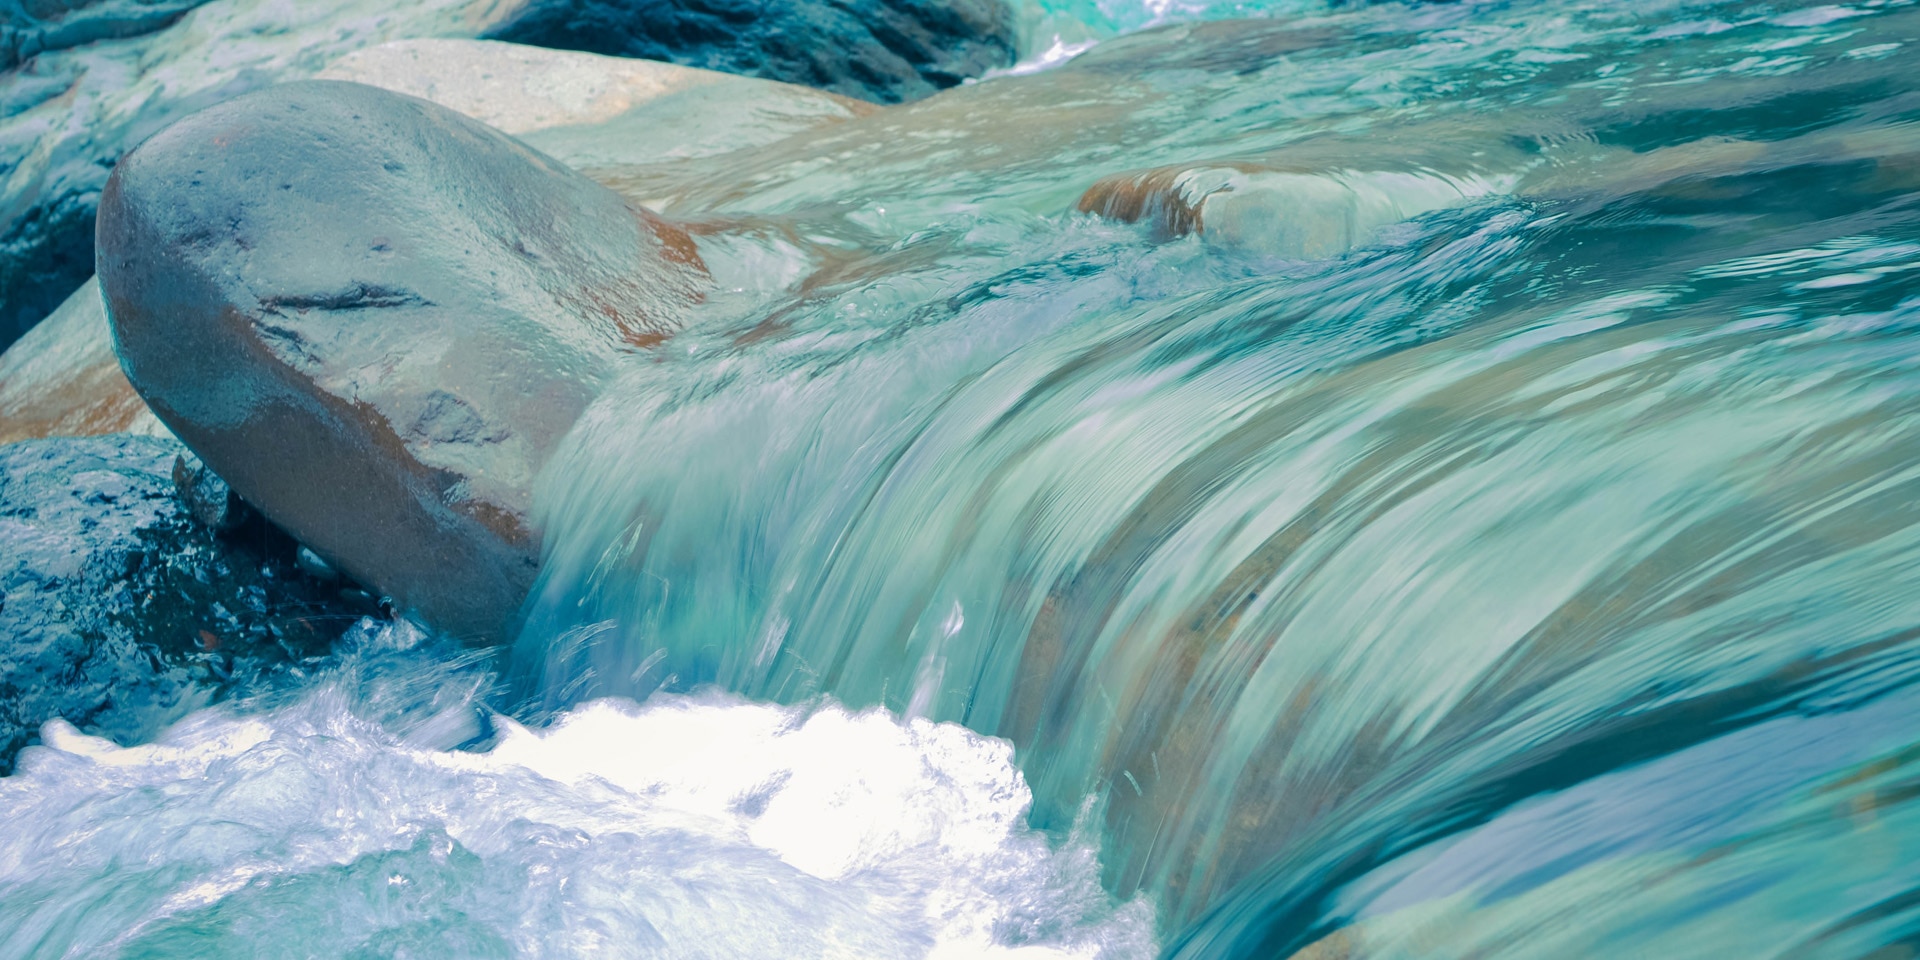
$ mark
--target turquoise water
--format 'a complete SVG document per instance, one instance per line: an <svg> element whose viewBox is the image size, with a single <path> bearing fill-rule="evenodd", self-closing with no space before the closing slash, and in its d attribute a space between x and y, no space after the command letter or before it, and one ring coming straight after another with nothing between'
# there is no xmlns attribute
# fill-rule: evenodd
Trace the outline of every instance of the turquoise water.
<svg viewBox="0 0 1920 960"><path fill-rule="evenodd" d="M147 753L58 734L0 792L26 830L0 842L0 924L3 955L252 955L311 930L338 956L547 955L728 956L1488 957L1902 957L1920 948L1920 284L1920 11L1905 3L1093 4L1022 6L1027 69L748 153L594 173L692 228L717 285L687 330L634 366L568 438L540 482L547 560L522 639L496 663L375 637L273 698L192 719Z"/></svg>
<svg viewBox="0 0 1920 960"><path fill-rule="evenodd" d="M515 681L548 704L709 684L786 703L821 695L961 724L1013 742L1043 830L1067 830L1089 795L1099 801L1106 885L1153 902L1171 956L1283 956L1310 943L1373 956L1861 956L1915 936L1904 765L1920 733L1912 699L1920 432L1913 268L1920 265L1912 9L1904 5L1510 4L1351 7L1159 28L1108 41L1051 70L986 82L861 123L796 138L737 164L631 171L627 189L705 226L704 250L724 288L699 325L600 404L543 481L550 559ZM1192 236L1174 218L1128 225L1072 212L1099 179L1171 166L1238 192Z"/></svg>

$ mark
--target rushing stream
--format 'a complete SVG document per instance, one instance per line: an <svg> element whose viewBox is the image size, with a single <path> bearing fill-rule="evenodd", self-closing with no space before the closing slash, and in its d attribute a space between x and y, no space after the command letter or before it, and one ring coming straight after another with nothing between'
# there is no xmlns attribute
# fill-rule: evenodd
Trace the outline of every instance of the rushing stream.
<svg viewBox="0 0 1920 960"><path fill-rule="evenodd" d="M1079 0L1023 9L1028 61L1007 75L749 152L594 173L692 227L719 287L682 334L630 370L570 435L540 481L547 564L520 641L495 664L373 631L285 692L189 720L158 746L121 749L59 731L0 787L0 955L50 956L309 955L272 938L298 928L355 956L1007 956L1344 957L1907 957L1920 950L1920 153L1920 10L1906 3L1527 2L1319 7Z"/></svg>

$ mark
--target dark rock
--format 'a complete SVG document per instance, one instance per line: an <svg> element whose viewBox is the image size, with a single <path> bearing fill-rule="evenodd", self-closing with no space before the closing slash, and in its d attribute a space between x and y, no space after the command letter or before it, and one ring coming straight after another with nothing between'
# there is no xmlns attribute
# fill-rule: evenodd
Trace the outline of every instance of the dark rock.
<svg viewBox="0 0 1920 960"><path fill-rule="evenodd" d="M9 771L17 750L32 740L41 724L56 717L126 744L143 740L188 711L244 690L277 667L324 653L333 639L367 611L338 600L338 585L318 583L295 569L293 541L256 519L223 537L194 521L175 495L171 466L184 448L171 440L125 435L26 441L0 447L0 776Z"/></svg>
<svg viewBox="0 0 1920 960"><path fill-rule="evenodd" d="M0 0L0 70L11 69L43 51L65 49L101 40L131 37L163 29L206 0Z"/></svg>
<svg viewBox="0 0 1920 960"><path fill-rule="evenodd" d="M659 60L806 85L884 103L917 99L1014 61L1014 37L1012 12L1004 0L533 0L486 36L490 38L540 46Z"/></svg>
<svg viewBox="0 0 1920 960"><path fill-rule="evenodd" d="M98 196L97 181L66 192L56 192L34 204L0 231L0 348L6 347L56 308L92 273L93 246L92 227Z"/></svg>
<svg viewBox="0 0 1920 960"><path fill-rule="evenodd" d="M151 138L121 163L104 191L99 220L99 277L127 377L161 420L256 509L351 576L456 637L504 639L537 569L539 542L528 518L534 474L621 359L668 336L706 278L687 235L496 130L425 101L347 82L281 85L207 109Z"/></svg>
<svg viewBox="0 0 1920 960"><path fill-rule="evenodd" d="M49 180L43 193L0 227L0 350L54 310L93 273L92 225L104 168L89 172L83 168ZM206 0L0 0L0 71L10 71L43 52L68 49L101 40L133 37L163 29ZM0 115L11 116L62 94L76 82L72 74L57 69L49 71L23 70L0 83Z"/></svg>

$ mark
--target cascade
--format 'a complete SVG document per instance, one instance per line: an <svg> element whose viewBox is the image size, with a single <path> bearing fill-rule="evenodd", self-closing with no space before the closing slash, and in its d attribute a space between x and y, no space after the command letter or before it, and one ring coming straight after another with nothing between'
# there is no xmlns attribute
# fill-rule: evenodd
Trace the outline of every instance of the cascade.
<svg viewBox="0 0 1920 960"><path fill-rule="evenodd" d="M118 745L55 723L0 788L23 839L0 842L0 956L273 956L287 930L338 931L357 956L929 956L1225 958L1907 956L1920 941L1920 780L1920 141L1913 115L1920 10L1901 0L1760 4L1697 0L1351 5L1027 0L1019 65L923 100L791 130L747 150L579 163L582 172L683 229L712 285L666 338L593 368L603 383L530 483L540 566L511 641L486 651L369 618L338 646L233 705L193 714L151 745Z"/></svg>

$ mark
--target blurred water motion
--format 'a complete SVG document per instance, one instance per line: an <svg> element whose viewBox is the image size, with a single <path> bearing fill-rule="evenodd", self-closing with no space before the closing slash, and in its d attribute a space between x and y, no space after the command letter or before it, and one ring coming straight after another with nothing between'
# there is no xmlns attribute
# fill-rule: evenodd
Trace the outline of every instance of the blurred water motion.
<svg viewBox="0 0 1920 960"><path fill-rule="evenodd" d="M1906 4L1514 3L1278 10L1268 20L1183 23L1104 41L1070 60L717 161L595 172L700 227L704 255L725 287L698 324L596 407L544 478L548 571L517 657L520 687L549 706L712 683L757 698L877 704L1008 738L1036 794L1035 824L1065 831L1089 794L1100 798L1107 885L1155 901L1167 951L1186 956L1561 956L1894 956L1916 936L1906 773L1915 732L1920 375L1914 10Z"/></svg>
<svg viewBox="0 0 1920 960"><path fill-rule="evenodd" d="M1170 0L1022 0L1025 63L1004 75L751 149L589 171L688 226L718 284L685 331L636 362L566 440L540 482L546 563L523 636L499 663L370 621L273 695L191 718L154 746L120 748L57 725L0 786L0 956L915 956L1268 958L1907 957L1920 946L1920 147L1920 11L1908 3L1550 2L1340 5Z"/></svg>

